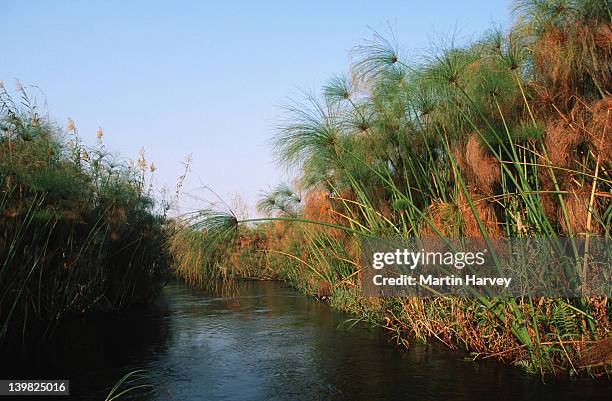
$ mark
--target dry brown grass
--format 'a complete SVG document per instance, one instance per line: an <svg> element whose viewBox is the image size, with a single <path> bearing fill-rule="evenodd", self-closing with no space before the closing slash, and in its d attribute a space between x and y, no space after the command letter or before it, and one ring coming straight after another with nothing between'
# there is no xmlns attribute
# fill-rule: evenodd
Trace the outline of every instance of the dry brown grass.
<svg viewBox="0 0 612 401"><path fill-rule="evenodd" d="M596 366L601 365L612 362L612 336L609 336L597 341L589 346L582 354L580 358L580 364L584 366Z"/></svg>
<svg viewBox="0 0 612 401"><path fill-rule="evenodd" d="M560 168L578 171L584 169L583 159L587 156L584 152L592 152L596 159L605 164L612 161L612 142L609 136L609 115L612 108L612 98L608 96L590 105L578 97L576 103L568 113L562 113L557 109L556 118L549 120L543 140L548 158L541 156L539 160L539 164L546 165L551 164L552 172L547 168L541 168L538 172L540 183L540 189L548 193L541 194L542 204L548 217L559 222L566 233L570 229L575 232L584 232L586 228L586 217L588 212L589 194L587 189L577 189L575 180L573 176ZM566 222L557 195L551 192L556 190L551 173L555 178L559 191L570 191L570 194L564 197L570 223L569 228ZM583 155L579 153L579 148L583 149ZM593 206L597 209L597 201Z"/></svg>
<svg viewBox="0 0 612 401"><path fill-rule="evenodd" d="M589 210L590 194L590 190L586 188L572 189L569 194L564 197L565 209L567 213L567 219L565 218L562 208L558 208L558 219L564 232L569 234L570 232L576 234L589 232L599 232L600 228L599 225L592 225L589 230L587 227L587 219Z"/></svg>
<svg viewBox="0 0 612 401"><path fill-rule="evenodd" d="M492 194L494 184L498 182L500 178L500 174L499 161L489 153L489 152L481 143L476 133L472 133L465 146L465 161L470 172L467 178L471 178L479 191L485 194Z"/></svg>
<svg viewBox="0 0 612 401"><path fill-rule="evenodd" d="M609 66L612 62L612 25L608 23L597 23L593 21L581 21L562 28L552 25L539 34L532 48L534 64L539 80L549 87L550 93L554 93L557 108L567 111L573 107L575 100L574 96L580 96L591 90L591 85L585 84L584 77L589 77L596 85L605 90L611 87L612 78Z"/></svg>
<svg viewBox="0 0 612 401"><path fill-rule="evenodd" d="M325 191L317 189L313 189L306 193L305 200L304 211L303 211L305 218L320 221L329 221L331 217L330 213L331 207L329 200L329 193Z"/></svg>
<svg viewBox="0 0 612 401"><path fill-rule="evenodd" d="M544 144L546 148L550 162L553 166L564 167L569 167L576 159L576 147L581 143L583 138L577 130L571 127L565 119L551 121L548 124L544 138ZM556 170L555 175L559 174Z"/></svg>
<svg viewBox="0 0 612 401"><path fill-rule="evenodd" d="M473 188L468 188L470 196L473 201L475 210L485 229L490 238L498 238L502 236L502 232L494 209L491 202L484 199L483 195L478 193ZM466 237L481 237L482 235L476 216L469 203L464 193L460 192L458 196L458 204L462 219L462 234Z"/></svg>
<svg viewBox="0 0 612 401"><path fill-rule="evenodd" d="M431 226L432 224L443 236L452 237L480 237L482 236L477 219L466 197L460 190L454 202L444 202L440 200L433 201L427 211L427 217L431 223L431 225L424 221L421 223L420 230L421 236L434 238L439 236ZM474 188L469 188L470 194L473 200L476 212L484 227L489 236L493 238L498 238L502 236L502 232L500 226L496 213L491 202L485 198L482 194L477 193Z"/></svg>
<svg viewBox="0 0 612 401"><path fill-rule="evenodd" d="M602 161L608 163L612 162L612 139L609 135L609 118L612 107L612 95L598 101L593 104L591 115L587 119L586 127L584 130L586 136L590 142L597 156L601 158Z"/></svg>

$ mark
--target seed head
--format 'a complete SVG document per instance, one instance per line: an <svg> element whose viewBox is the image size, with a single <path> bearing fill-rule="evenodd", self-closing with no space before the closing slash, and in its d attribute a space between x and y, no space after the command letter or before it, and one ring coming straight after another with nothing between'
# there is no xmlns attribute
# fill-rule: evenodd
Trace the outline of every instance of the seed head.
<svg viewBox="0 0 612 401"><path fill-rule="evenodd" d="M99 127L96 132L96 136L99 140L102 139L103 135L104 135L103 130Z"/></svg>
<svg viewBox="0 0 612 401"><path fill-rule="evenodd" d="M76 128L74 122L71 118L68 117L66 127L68 131L76 132Z"/></svg>

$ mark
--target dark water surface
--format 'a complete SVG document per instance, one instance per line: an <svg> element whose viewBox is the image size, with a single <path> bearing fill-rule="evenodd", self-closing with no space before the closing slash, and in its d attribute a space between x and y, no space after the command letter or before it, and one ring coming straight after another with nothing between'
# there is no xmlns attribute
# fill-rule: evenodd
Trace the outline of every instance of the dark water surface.
<svg viewBox="0 0 612 401"><path fill-rule="evenodd" d="M156 389L129 399L191 401L200 400L487 400L564 400L610 399L610 382L550 380L547 384L516 369L491 361L473 363L464 360L462 353L449 351L439 346L416 344L406 351L390 344L388 335L380 329L356 328L348 331L338 327L349 317L276 282L252 282L242 284L238 298L213 298L182 284L172 283L165 288L158 306L119 318L88 320L67 325L58 330L58 340L44 351L13 351L14 356L3 352L1 378L70 378L72 400L104 400L109 389L125 372L144 368L156 384ZM31 399L44 400L43 395Z"/></svg>

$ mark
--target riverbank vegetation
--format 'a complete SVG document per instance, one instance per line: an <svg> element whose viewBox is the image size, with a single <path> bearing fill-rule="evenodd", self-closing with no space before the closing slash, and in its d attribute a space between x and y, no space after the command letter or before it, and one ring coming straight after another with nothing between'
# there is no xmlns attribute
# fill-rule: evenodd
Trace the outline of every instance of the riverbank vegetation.
<svg viewBox="0 0 612 401"><path fill-rule="evenodd" d="M172 236L171 247L181 277L210 288L224 280L226 289L236 277L257 275L278 277L364 320L385 327L400 344L408 345L413 338L435 338L452 348L466 348L477 358L497 358L536 373L587 373L597 376L609 375L612 361L611 308L605 295L570 299L527 297L515 299L439 297L423 298L401 297L378 299L362 297L360 287L359 239L370 236L431 237L610 237L612 213L612 142L609 136L609 116L612 105L612 30L610 9L604 0L521 0L515 3L515 24L507 31L493 29L468 45L455 45L451 39L422 57L404 56L394 39L377 35L353 49L350 73L332 78L319 94L308 93L287 105L273 142L280 163L299 175L293 185L281 185L264 194L258 208L269 217L242 221L230 212L203 210L185 217L183 230Z"/></svg>
<svg viewBox="0 0 612 401"><path fill-rule="evenodd" d="M138 161L131 166L112 155L104 146L102 129L97 132L97 144L91 147L84 144L72 120L68 120L67 129L63 129L49 120L30 97L28 91L19 84L15 98L0 84L0 244L0 342L30 339L41 340L51 335L55 326L65 317L82 315L92 312L117 312L135 304L149 301L160 289L167 274L166 232L164 211L155 209L149 178L155 169L154 164L148 164L142 151Z"/></svg>
<svg viewBox="0 0 612 401"><path fill-rule="evenodd" d="M434 338L452 348L468 349L477 358L497 358L536 373L610 375L612 358L611 309L606 295L577 298L526 297L511 299L451 296L368 298L361 293L360 240L369 237L481 237L486 239L524 237L610 238L612 215L612 143L609 136L609 116L612 105L612 18L606 0L521 0L515 3L515 22L509 30L493 29L469 44L456 44L451 39L422 56L404 56L392 34L387 38L377 34L354 49L349 73L332 78L318 94L308 93L287 104L272 143L280 164L298 176L291 184L281 184L263 193L257 207L264 218L242 219L230 211L202 210L169 220L167 203L156 207L150 182L156 168L143 155L131 165L112 155L104 145L104 132L99 129L96 146L86 146L71 119L65 129L51 122L20 84L14 98L0 85L0 343L29 338L46 339L63 318L97 312L117 312L152 299L163 285L170 263L177 277L215 292L231 292L237 278L278 278L355 316L352 322L364 321L384 327L399 344ZM589 271L577 271L585 287L589 285Z"/></svg>

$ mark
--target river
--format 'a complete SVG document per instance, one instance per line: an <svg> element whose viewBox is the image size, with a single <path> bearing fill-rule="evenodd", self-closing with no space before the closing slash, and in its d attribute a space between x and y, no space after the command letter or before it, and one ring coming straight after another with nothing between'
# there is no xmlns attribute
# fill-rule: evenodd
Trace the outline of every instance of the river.
<svg viewBox="0 0 612 401"><path fill-rule="evenodd" d="M233 298L210 297L181 283L171 283L165 287L156 306L113 318L90 318L59 327L55 340L43 349L14 350L3 359L2 378L69 378L71 383L71 400L104 400L109 389L125 372L143 368L155 387L128 399L141 400L211 401L230 400L480 400L565 400L610 399L610 383L605 381L550 379L545 383L539 378L492 360L469 362L464 353L451 351L438 344L426 345L416 342L407 350L391 344L389 335L379 328L357 327L348 330L343 323L350 317L276 282L248 282L240 285L240 296Z"/></svg>

